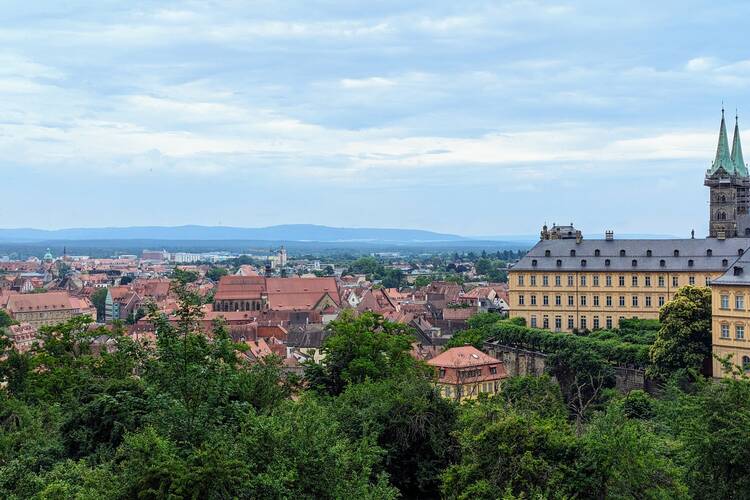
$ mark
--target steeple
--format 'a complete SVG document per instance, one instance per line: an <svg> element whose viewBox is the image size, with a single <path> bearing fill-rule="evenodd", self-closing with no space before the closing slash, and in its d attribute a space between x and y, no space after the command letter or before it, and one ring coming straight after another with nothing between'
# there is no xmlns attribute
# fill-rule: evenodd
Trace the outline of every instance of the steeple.
<svg viewBox="0 0 750 500"><path fill-rule="evenodd" d="M737 174L742 177L748 177L748 171L744 161L739 134L738 117L736 114L736 121L734 131L733 142L731 154L731 159L734 165L735 170Z"/></svg>
<svg viewBox="0 0 750 500"><path fill-rule="evenodd" d="M734 174L734 164L731 157L729 149L724 114L724 110L722 107L722 115L720 127L719 139L715 159L709 171L709 175L717 172L721 168L723 168L727 174Z"/></svg>

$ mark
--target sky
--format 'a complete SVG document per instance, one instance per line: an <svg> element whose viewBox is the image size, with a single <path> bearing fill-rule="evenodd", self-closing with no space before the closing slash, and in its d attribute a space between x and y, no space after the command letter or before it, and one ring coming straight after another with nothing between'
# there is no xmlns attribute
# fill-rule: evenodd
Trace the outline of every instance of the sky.
<svg viewBox="0 0 750 500"><path fill-rule="evenodd" d="M289 223L312 223L336 226L418 228L468 235L536 234L543 223L575 223L586 236L601 236L606 228L620 233L706 235L709 197L702 179L714 156L723 101L731 128L736 110L750 132L750 52L746 42L750 3L710 1L609 2L477 1L284 1L98 2L3 2L0 26L0 227L43 228L196 224L253 227Z"/></svg>

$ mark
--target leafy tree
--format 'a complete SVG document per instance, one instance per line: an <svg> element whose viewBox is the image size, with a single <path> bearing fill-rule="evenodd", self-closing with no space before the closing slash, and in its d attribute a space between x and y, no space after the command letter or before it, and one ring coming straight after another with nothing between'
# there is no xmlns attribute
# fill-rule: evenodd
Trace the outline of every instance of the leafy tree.
<svg viewBox="0 0 750 500"><path fill-rule="evenodd" d="M683 376L700 371L705 361L711 355L711 293L709 288L686 286L677 291L673 299L662 307L659 318L661 326L650 351L651 366L648 371L649 375L657 379L666 380L674 376Z"/></svg>
<svg viewBox="0 0 750 500"><path fill-rule="evenodd" d="M196 272L182 269L178 267L175 267L172 272L172 278L176 281L184 284L196 282L200 276Z"/></svg>
<svg viewBox="0 0 750 500"><path fill-rule="evenodd" d="M428 286L432 283L432 278L428 276L421 275L416 278L414 282L414 287L418 288L422 288Z"/></svg>
<svg viewBox="0 0 750 500"><path fill-rule="evenodd" d="M379 381L350 385L336 400L335 406L338 420L344 432L352 439L357 440L369 438L385 451L381 466L388 474L392 483L406 498L433 498L439 496L439 476L442 470L453 461L456 445L452 432L455 425L456 409L454 404L440 397L430 383L422 379L398 377Z"/></svg>
<svg viewBox="0 0 750 500"><path fill-rule="evenodd" d="M338 395L350 384L363 382L367 380L382 380L396 375L409 376L427 376L428 370L412 358L410 354L413 339L410 327L385 320L382 316L368 311L355 318L351 312L345 312L336 320L328 324L329 334L321 348L325 358L321 365L312 364L307 366L305 372L311 386L320 392Z"/></svg>
<svg viewBox="0 0 750 500"><path fill-rule="evenodd" d="M95 289L91 295L90 299L92 303L95 307L97 312L97 321L103 322L105 315L106 299L108 292L107 288L100 288Z"/></svg>
<svg viewBox="0 0 750 500"><path fill-rule="evenodd" d="M206 277L213 281L218 282L222 276L228 275L228 270L226 267L216 266L212 266L206 273Z"/></svg>
<svg viewBox="0 0 750 500"><path fill-rule="evenodd" d="M4 328L13 325L18 323L4 310L4 309L0 309L0 328Z"/></svg>

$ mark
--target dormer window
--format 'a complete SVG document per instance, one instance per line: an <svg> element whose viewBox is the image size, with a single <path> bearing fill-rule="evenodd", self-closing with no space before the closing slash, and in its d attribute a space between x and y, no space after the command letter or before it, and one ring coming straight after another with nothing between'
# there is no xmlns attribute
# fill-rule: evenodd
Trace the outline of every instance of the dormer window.
<svg viewBox="0 0 750 500"><path fill-rule="evenodd" d="M627 252L623 249L621 249L620 252L620 257L625 257L626 253Z"/></svg>
<svg viewBox="0 0 750 500"><path fill-rule="evenodd" d="M570 255L571 257L575 257L576 256L576 252L575 249L571 249L570 251Z"/></svg>
<svg viewBox="0 0 750 500"><path fill-rule="evenodd" d="M675 249L673 253L674 257L679 257L679 250L677 249Z"/></svg>
<svg viewBox="0 0 750 500"><path fill-rule="evenodd" d="M741 256L743 255L744 251L741 247L739 250L738 248L738 255Z"/></svg>
<svg viewBox="0 0 750 500"><path fill-rule="evenodd" d="M707 249L706 251L706 255L709 257L713 256L712 255L712 249Z"/></svg>
<svg viewBox="0 0 750 500"><path fill-rule="evenodd" d="M537 265L537 261L538 260L534 259L532 261L532 267L536 267Z"/></svg>
<svg viewBox="0 0 750 500"><path fill-rule="evenodd" d="M594 254L597 258L598 257L600 256L600 251L599 249L595 249Z"/></svg>
<svg viewBox="0 0 750 500"><path fill-rule="evenodd" d="M648 249L646 253L647 258L648 257L652 257L652 250Z"/></svg>
<svg viewBox="0 0 750 500"><path fill-rule="evenodd" d="M556 262L557 267L561 267L562 265L562 260L560 259L559 258Z"/></svg>
<svg viewBox="0 0 750 500"><path fill-rule="evenodd" d="M605 266L610 266L611 262L611 260L609 259L605 259Z"/></svg>
<svg viewBox="0 0 750 500"><path fill-rule="evenodd" d="M549 250L545 250L545 257L550 257L551 255L551 251Z"/></svg>
<svg viewBox="0 0 750 500"><path fill-rule="evenodd" d="M637 267L637 260L635 259L633 259L631 263L632 267Z"/></svg>
<svg viewBox="0 0 750 500"><path fill-rule="evenodd" d="M660 262L660 267L665 267L666 265L666 261L663 259L661 259Z"/></svg>
<svg viewBox="0 0 750 500"><path fill-rule="evenodd" d="M689 259L688 261L688 265L689 267L693 267L694 263L693 259Z"/></svg>
<svg viewBox="0 0 750 500"><path fill-rule="evenodd" d="M582 259L581 262L581 267L585 267L587 263L586 259Z"/></svg>
<svg viewBox="0 0 750 500"><path fill-rule="evenodd" d="M723 259L722 262L722 266L726 267L727 265L728 267L728 259Z"/></svg>

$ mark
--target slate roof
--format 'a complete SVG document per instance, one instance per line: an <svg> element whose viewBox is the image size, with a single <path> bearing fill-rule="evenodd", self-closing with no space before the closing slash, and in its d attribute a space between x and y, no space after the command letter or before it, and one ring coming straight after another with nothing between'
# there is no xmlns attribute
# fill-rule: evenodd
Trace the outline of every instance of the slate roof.
<svg viewBox="0 0 750 500"><path fill-rule="evenodd" d="M583 240L578 244L575 239L553 240L541 240L517 263L513 266L512 271L579 271L583 270L612 271L723 271L750 247L750 238L730 238L723 240L708 238L704 239L645 239ZM575 255L571 257L571 251L575 251ZM623 249L625 256L620 256Z"/></svg>
<svg viewBox="0 0 750 500"><path fill-rule="evenodd" d="M746 285L750 286L750 254L745 253L734 261L723 275L713 280L712 279L712 284L725 285Z"/></svg>

